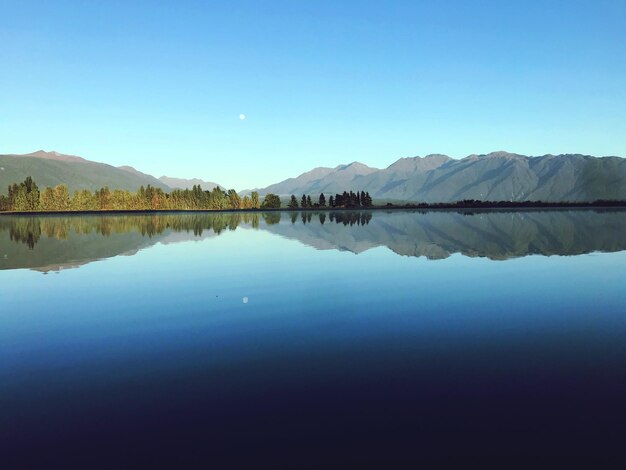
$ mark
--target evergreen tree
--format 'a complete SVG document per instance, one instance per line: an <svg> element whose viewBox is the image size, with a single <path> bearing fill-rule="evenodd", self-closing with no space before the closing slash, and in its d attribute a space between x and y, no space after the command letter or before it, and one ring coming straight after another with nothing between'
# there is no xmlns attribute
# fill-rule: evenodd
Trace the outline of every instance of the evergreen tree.
<svg viewBox="0 0 626 470"><path fill-rule="evenodd" d="M308 208L314 207L313 206L310 195L308 197L307 195L306 203Z"/></svg>
<svg viewBox="0 0 626 470"><path fill-rule="evenodd" d="M349 194L349 205L350 207L354 207L358 205L357 200L355 193L351 190Z"/></svg>
<svg viewBox="0 0 626 470"><path fill-rule="evenodd" d="M366 192L365 195L365 207L372 207L372 199L369 192Z"/></svg>
<svg viewBox="0 0 626 470"><path fill-rule="evenodd" d="M26 188L27 210L34 211L39 209L40 199L40 193L38 187L29 175L26 179L24 184Z"/></svg>
<svg viewBox="0 0 626 470"><path fill-rule="evenodd" d="M26 186L20 185L16 195L15 194L12 210L17 211L27 211L29 210L28 206L28 202L26 190Z"/></svg>
<svg viewBox="0 0 626 470"><path fill-rule="evenodd" d="M294 209L298 208L298 203L297 199L295 195L291 195L291 197L288 207Z"/></svg>
<svg viewBox="0 0 626 470"><path fill-rule="evenodd" d="M335 201L333 196L331 195L329 199L329 207L335 207Z"/></svg>
<svg viewBox="0 0 626 470"><path fill-rule="evenodd" d="M319 206L321 207L325 207L326 205L326 199L324 194L322 192L319 197Z"/></svg>
<svg viewBox="0 0 626 470"><path fill-rule="evenodd" d="M302 208L306 208L307 206L307 200L306 195L303 194L301 200L301 204L300 204Z"/></svg>

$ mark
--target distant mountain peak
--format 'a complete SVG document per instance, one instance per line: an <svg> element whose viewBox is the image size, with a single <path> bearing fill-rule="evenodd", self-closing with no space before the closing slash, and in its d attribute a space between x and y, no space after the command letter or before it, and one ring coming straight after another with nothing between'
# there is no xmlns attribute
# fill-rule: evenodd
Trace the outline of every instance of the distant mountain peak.
<svg viewBox="0 0 626 470"><path fill-rule="evenodd" d="M452 158L442 154L430 154L423 157L418 156L412 157L406 157L398 159L398 160L390 165L387 169L392 171L411 172L415 171L422 172L428 171L436 168L448 161L452 160Z"/></svg>
<svg viewBox="0 0 626 470"><path fill-rule="evenodd" d="M339 165L334 169L337 171L347 171L352 172L356 174L368 174L377 171L378 169L370 167L367 165L357 161L354 161L348 164Z"/></svg>
<svg viewBox="0 0 626 470"><path fill-rule="evenodd" d="M59 152L53 150L48 152L44 150L39 150L29 154L19 155L15 156L31 157L52 160L74 162L86 162L89 161L79 156L69 155L63 154Z"/></svg>
<svg viewBox="0 0 626 470"><path fill-rule="evenodd" d="M491 152L487 154L472 154L467 158L505 158L509 159L516 158L528 158L522 155L501 150L497 151Z"/></svg>
<svg viewBox="0 0 626 470"><path fill-rule="evenodd" d="M259 190L261 195L271 192L281 195L332 193L348 190L367 190L377 201L451 202L466 199L498 201L503 200L523 201L527 200L558 201L582 201L626 199L626 158L601 158L571 154L530 157L501 150L485 154L474 154L462 159L454 159L442 154L401 158L384 169L373 169L359 162L339 165L320 178L291 178Z"/></svg>
<svg viewBox="0 0 626 470"><path fill-rule="evenodd" d="M452 158L444 154L429 154L422 158L429 159L442 159L451 160Z"/></svg>
<svg viewBox="0 0 626 470"><path fill-rule="evenodd" d="M92 191L107 186L111 189L122 189L136 192L140 186L150 185L166 190L170 190L168 186L150 175L141 172L129 166L117 167L108 164L88 160L77 156L63 154L57 151L40 150L27 154L16 154L0 155L0 168L10 168L13 174L9 176L0 172L0 187L19 181L30 175L40 187L53 187L61 183L66 184L71 192L76 190L87 189Z"/></svg>
<svg viewBox="0 0 626 470"><path fill-rule="evenodd" d="M198 184L203 190L211 190L216 187L218 187L223 190L226 189L220 184L196 178L190 179L170 177L164 175L157 179L163 183L173 189L191 189Z"/></svg>

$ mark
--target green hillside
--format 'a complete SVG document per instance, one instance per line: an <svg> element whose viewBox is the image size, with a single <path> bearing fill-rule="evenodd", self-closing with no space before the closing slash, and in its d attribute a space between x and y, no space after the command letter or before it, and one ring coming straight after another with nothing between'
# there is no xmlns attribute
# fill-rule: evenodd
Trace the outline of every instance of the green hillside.
<svg viewBox="0 0 626 470"><path fill-rule="evenodd" d="M14 183L23 181L27 176L31 176L40 188L48 186L53 187L60 184L66 184L71 192L81 189L88 189L92 191L107 186L111 189L122 189L136 192L140 186L150 185L169 191L169 187L152 176L126 170L100 163L85 161L63 161L21 156L0 155L0 194L6 194L8 186Z"/></svg>

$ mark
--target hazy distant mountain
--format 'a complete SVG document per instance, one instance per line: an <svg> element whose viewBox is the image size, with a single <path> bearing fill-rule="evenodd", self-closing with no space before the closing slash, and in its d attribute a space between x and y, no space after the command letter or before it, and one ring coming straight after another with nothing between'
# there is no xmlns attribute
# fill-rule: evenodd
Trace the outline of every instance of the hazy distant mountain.
<svg viewBox="0 0 626 470"><path fill-rule="evenodd" d="M53 187L59 184L66 184L71 192L81 189L95 190L107 186L111 189L123 189L135 191L141 186L151 185L169 191L168 186L152 176L140 172L130 167L115 167L107 164L90 161L80 157L61 154L57 152L46 152L42 150L30 154L20 155L0 155L0 187L3 193L9 185L23 181L27 176L31 176L40 187Z"/></svg>
<svg viewBox="0 0 626 470"><path fill-rule="evenodd" d="M189 179L177 178L165 176L161 176L159 179L160 181L168 186L173 189L191 189L195 185L200 185L203 190L211 190L215 187L219 187L223 190L225 189L223 186L216 183L210 182L195 178L193 179Z"/></svg>
<svg viewBox="0 0 626 470"><path fill-rule="evenodd" d="M458 160L442 155L429 155L425 157L402 158L382 170L356 162L331 168L321 167L258 190L261 196L269 192L285 196L307 194L314 196L322 192L328 195L347 190L367 190L375 200L446 202L467 199L521 201L525 200L560 201L591 201L599 199L626 199L626 159L617 157L596 157L574 154L531 157L505 152L495 152L485 155L474 155ZM87 160L81 157L40 150L27 155L0 155L0 188L4 191L9 184L22 181L28 176L32 176L39 186L55 186L62 183L67 184L70 190L85 189L94 190L104 186L114 189L124 189L135 191L141 186L151 185L168 191L172 188L186 189L199 184L204 190L210 190L219 184L198 179L186 179L163 176L158 179L128 166L117 167Z"/></svg>
<svg viewBox="0 0 626 470"><path fill-rule="evenodd" d="M87 162L87 160L81 157L71 155L67 155L54 151L47 152L43 150L39 150L29 154L19 155L14 155L12 156L33 157L44 159L60 161L77 162Z"/></svg>
<svg viewBox="0 0 626 470"><path fill-rule="evenodd" d="M320 167L304 173L296 178L291 178L276 184L271 185L266 188L259 190L260 194L273 193L281 195L298 194L332 193L342 191L350 188L355 178L372 174L381 171L358 162L354 162L346 165L340 165L334 168Z"/></svg>
<svg viewBox="0 0 626 470"><path fill-rule="evenodd" d="M590 201L600 199L626 199L626 159L615 157L596 157L581 155L548 155L533 157L504 152L494 152L486 155L474 155L458 160L442 155L431 155L424 157L402 158L383 170L374 169L357 162L332 168L319 168L260 190L261 195L271 192L281 195L296 194L336 193L345 190L367 190L374 199L434 202L448 202L466 199L495 200Z"/></svg>

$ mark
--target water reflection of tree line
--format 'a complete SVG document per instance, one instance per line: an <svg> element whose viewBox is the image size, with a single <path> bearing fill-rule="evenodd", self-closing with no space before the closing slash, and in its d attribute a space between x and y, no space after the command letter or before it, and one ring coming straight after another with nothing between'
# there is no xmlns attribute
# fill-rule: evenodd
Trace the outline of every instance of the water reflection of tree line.
<svg viewBox="0 0 626 470"><path fill-rule="evenodd" d="M368 225L372 217L372 212L329 212L329 221L337 223L341 223L344 225Z"/></svg>
<svg viewBox="0 0 626 470"><path fill-rule="evenodd" d="M368 225L372 217L372 212L330 212L327 217L327 212L321 212L317 214L320 225L325 225L328 216L329 221L338 224L343 224L344 226L351 225ZM303 212L299 214L303 224L311 223L313 219L314 214L310 212ZM298 220L298 212L290 212L289 215L292 225Z"/></svg>
<svg viewBox="0 0 626 470"><path fill-rule="evenodd" d="M282 212L252 213L242 213L194 214L179 215L175 214L136 215L73 217L18 217L7 219L0 219L0 231L8 231L11 241L26 244L31 250L38 243L42 235L59 240L67 240L72 232L81 235L95 233L107 237L113 234L135 231L144 236L150 237L161 234L166 230L192 233L196 236L201 236L206 229L218 234L225 230L234 230L242 223L256 229L260 225L260 216L267 225L279 224L282 216ZM330 212L328 217L331 222L346 225L363 225L368 224L372 216L370 212ZM311 223L315 214L322 225L326 222L327 215L324 211L317 214L310 212L301 212L302 223ZM293 224L297 220L298 212L291 212L290 217Z"/></svg>
<svg viewBox="0 0 626 470"><path fill-rule="evenodd" d="M92 217L23 217L0 220L0 231L8 230L11 241L27 244L31 250L40 239L42 235L59 240L67 240L72 232L81 235L93 233L108 237L112 234L135 231L144 236L151 237L160 234L169 229L175 232L185 232L192 233L196 236L201 236L206 229L218 234L225 230L235 230L242 222L255 228L259 226L259 214L232 213L234 214L196 215L179 216L164 214L149 216L114 216Z"/></svg>

